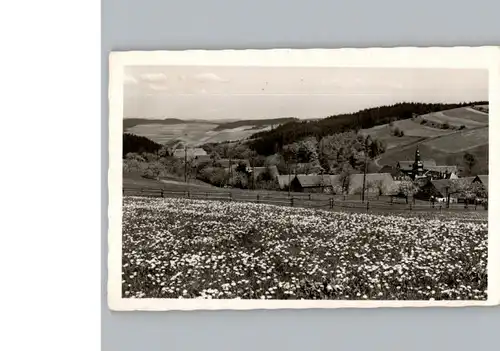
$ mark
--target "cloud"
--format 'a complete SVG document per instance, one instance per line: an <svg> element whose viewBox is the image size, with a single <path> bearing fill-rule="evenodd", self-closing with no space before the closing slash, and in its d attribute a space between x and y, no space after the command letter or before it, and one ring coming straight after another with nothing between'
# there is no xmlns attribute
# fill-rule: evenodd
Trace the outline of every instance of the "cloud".
<svg viewBox="0 0 500 351"><path fill-rule="evenodd" d="M141 80L148 82L155 83L160 82L164 82L167 80L167 76L163 73L145 73L140 75Z"/></svg>
<svg viewBox="0 0 500 351"><path fill-rule="evenodd" d="M151 83L148 85L150 89L157 91L164 91L169 89L169 87L168 86L164 84Z"/></svg>
<svg viewBox="0 0 500 351"><path fill-rule="evenodd" d="M193 76L195 79L201 82L229 82L229 80L225 79L224 79L213 73L204 73Z"/></svg>
<svg viewBox="0 0 500 351"><path fill-rule="evenodd" d="M134 77L127 74L125 74L124 77L124 83L127 84L127 83L132 84L137 83L137 81Z"/></svg>

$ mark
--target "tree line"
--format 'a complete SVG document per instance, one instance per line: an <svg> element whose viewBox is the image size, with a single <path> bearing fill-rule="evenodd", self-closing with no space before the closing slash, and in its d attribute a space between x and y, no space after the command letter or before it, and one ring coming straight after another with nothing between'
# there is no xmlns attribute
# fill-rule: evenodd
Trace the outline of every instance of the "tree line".
<svg viewBox="0 0 500 351"><path fill-rule="evenodd" d="M269 155L279 151L286 145L306 137L313 136L319 139L325 136L348 131L357 131L388 123L397 120L409 119L415 116L443 110L481 104L487 104L487 102L472 102L468 103L442 104L444 103L400 103L392 105L366 109L353 113L343 114L331 116L320 120L299 120L286 123L270 131L265 131L256 133L251 136L251 146L258 154L265 155Z"/></svg>

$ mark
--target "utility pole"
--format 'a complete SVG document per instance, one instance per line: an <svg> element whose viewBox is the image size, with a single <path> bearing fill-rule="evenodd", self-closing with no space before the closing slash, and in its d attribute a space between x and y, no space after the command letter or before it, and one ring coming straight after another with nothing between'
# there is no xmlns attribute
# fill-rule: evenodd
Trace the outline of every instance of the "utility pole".
<svg viewBox="0 0 500 351"><path fill-rule="evenodd" d="M229 182L231 182L232 178L232 153L230 149L228 150L229 156Z"/></svg>
<svg viewBox="0 0 500 351"><path fill-rule="evenodd" d="M252 187L254 191L255 189L255 155L253 151L252 153Z"/></svg>
<svg viewBox="0 0 500 351"><path fill-rule="evenodd" d="M291 187L291 172L288 160L287 162L287 168L289 177L288 188L288 197L290 197Z"/></svg>
<svg viewBox="0 0 500 351"><path fill-rule="evenodd" d="M185 181L187 184L187 146L185 146L185 156L184 161L185 165L184 169L185 175Z"/></svg>
<svg viewBox="0 0 500 351"><path fill-rule="evenodd" d="M366 178L367 168L368 147L368 137L365 142L364 159L364 169L363 178L362 197L362 203L364 203L365 197Z"/></svg>

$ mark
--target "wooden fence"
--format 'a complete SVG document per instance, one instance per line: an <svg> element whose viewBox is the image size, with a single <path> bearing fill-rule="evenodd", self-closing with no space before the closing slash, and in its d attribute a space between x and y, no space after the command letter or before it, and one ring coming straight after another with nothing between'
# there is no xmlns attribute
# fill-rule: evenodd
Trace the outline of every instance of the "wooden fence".
<svg viewBox="0 0 500 351"><path fill-rule="evenodd" d="M372 196L367 198L367 201L354 200L342 195L332 195L308 193L293 193L289 197L287 193L280 194L277 192L268 193L264 192L243 191L203 190L198 189L182 190L177 191L158 188L129 188L123 187L123 196L138 196L172 198L185 198L190 199L247 202L284 206L307 208L315 208L328 210L343 209L358 211L381 211L386 212L395 211L399 212L404 211L475 211L488 210L485 206L477 204L450 204L449 208L445 203L426 203L422 201L416 203L412 201L406 204L406 200L392 196Z"/></svg>

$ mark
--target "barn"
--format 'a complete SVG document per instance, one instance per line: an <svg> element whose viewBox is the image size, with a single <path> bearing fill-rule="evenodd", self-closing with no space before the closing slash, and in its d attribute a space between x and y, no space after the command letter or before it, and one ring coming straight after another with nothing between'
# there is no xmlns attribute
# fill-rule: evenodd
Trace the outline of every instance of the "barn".
<svg viewBox="0 0 500 351"><path fill-rule="evenodd" d="M319 193L326 192L331 192L333 184L339 176L337 175L314 175L298 174L292 178L290 187L292 191L297 192ZM288 181L284 179L282 181L284 184Z"/></svg>

